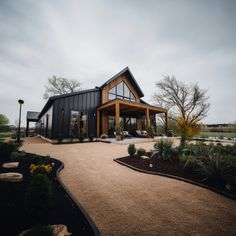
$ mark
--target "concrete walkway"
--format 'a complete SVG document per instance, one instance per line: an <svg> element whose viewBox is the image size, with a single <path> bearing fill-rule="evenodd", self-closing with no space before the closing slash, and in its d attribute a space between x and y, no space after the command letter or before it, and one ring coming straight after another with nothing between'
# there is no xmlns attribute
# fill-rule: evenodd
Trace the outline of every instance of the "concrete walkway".
<svg viewBox="0 0 236 236"><path fill-rule="evenodd" d="M45 155L49 155L64 162L65 168L61 173L62 180L87 211L98 227L102 235L116 235L120 236L125 235L129 236L132 235L236 235L236 202L200 187L179 181L159 176L145 174L134 171L113 161L113 159L119 157L127 155L127 145L121 145L101 143L90 143L72 144L54 145L41 141L37 138L27 138L21 150ZM137 147L152 148L153 143L136 144Z"/></svg>

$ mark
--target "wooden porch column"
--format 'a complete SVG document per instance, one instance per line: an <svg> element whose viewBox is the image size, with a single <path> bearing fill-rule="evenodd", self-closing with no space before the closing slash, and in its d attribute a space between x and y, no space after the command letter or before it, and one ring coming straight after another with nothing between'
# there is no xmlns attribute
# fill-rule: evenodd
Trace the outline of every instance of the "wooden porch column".
<svg viewBox="0 0 236 236"><path fill-rule="evenodd" d="M146 119L146 128L147 130L150 125L150 120L149 113L149 109L148 107L145 111Z"/></svg>
<svg viewBox="0 0 236 236"><path fill-rule="evenodd" d="M116 102L115 104L115 108L116 122L116 128L120 123L120 106L119 102Z"/></svg>
<svg viewBox="0 0 236 236"><path fill-rule="evenodd" d="M96 113L97 121L97 138L99 138L100 130L100 112L101 111L97 110L97 115Z"/></svg>
<svg viewBox="0 0 236 236"><path fill-rule="evenodd" d="M168 119L167 112L165 112L165 131L166 137L168 134Z"/></svg>
<svg viewBox="0 0 236 236"><path fill-rule="evenodd" d="M137 130L141 130L142 129L141 118L137 118Z"/></svg>

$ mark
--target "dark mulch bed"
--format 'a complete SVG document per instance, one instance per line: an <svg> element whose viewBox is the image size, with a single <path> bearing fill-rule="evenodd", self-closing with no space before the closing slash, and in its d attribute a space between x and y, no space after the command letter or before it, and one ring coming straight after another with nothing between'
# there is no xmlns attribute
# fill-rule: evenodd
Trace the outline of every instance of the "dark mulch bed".
<svg viewBox="0 0 236 236"><path fill-rule="evenodd" d="M1 228L1 235L14 236L18 235L22 231L35 225L36 223L27 213L25 205L25 194L29 184L32 178L29 172L29 166L31 163L27 160L21 160L18 169L8 169L2 168L2 162L0 162L0 173L9 172L9 171L22 173L24 176L24 181L15 183L4 182L0 182L0 219L2 227ZM80 210L67 194L64 189L59 182L56 176L56 172L60 166L61 167L62 163L53 159L49 159L56 164L54 165L53 172L49 174L49 177L52 182L53 186L53 206L49 213L48 217L45 217L45 224L62 224L67 225L68 229L74 236L83 235L95 235L91 227L86 218Z"/></svg>
<svg viewBox="0 0 236 236"><path fill-rule="evenodd" d="M126 156L127 157L117 158L118 161L144 171L146 171L170 175L186 179L206 186L220 191L224 191L227 194L231 195L236 198L236 191L228 191L225 187L225 183L222 183L217 181L206 179L200 173L200 172L189 171L185 169L182 168L179 163L179 160L176 158L171 161L164 161L158 160L153 163L153 168L149 167L149 163L150 163L149 159L142 159L138 157L134 157Z"/></svg>

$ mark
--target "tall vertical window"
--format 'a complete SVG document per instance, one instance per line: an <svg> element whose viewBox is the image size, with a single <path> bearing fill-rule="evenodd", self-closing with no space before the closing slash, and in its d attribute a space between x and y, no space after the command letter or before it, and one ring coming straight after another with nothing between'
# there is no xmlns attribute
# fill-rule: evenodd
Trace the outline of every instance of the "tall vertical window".
<svg viewBox="0 0 236 236"><path fill-rule="evenodd" d="M109 90L109 100L118 99L128 100L132 101L136 101L136 98L135 97L128 87L125 82L121 82Z"/></svg>
<svg viewBox="0 0 236 236"><path fill-rule="evenodd" d="M86 112L73 111L72 109L71 114L71 118L70 131L71 137L78 138L80 136L88 137L88 117Z"/></svg>
<svg viewBox="0 0 236 236"><path fill-rule="evenodd" d="M80 135L85 136L83 137L88 137L88 130L87 113L85 112L81 112L80 115Z"/></svg>
<svg viewBox="0 0 236 236"><path fill-rule="evenodd" d="M76 138L78 137L79 127L79 112L77 111L71 111L71 119L70 128L70 132L71 136Z"/></svg>

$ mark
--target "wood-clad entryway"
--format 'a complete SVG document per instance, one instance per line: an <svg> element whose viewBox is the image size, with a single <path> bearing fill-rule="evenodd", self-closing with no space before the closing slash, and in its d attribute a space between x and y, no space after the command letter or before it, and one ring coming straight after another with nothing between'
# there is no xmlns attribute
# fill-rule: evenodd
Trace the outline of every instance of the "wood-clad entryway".
<svg viewBox="0 0 236 236"><path fill-rule="evenodd" d="M134 102L117 99L104 103L104 104L97 108L97 115L96 113L97 121L97 137L98 137L103 133L108 134L109 120L109 115L114 115L115 117L115 125L119 125L120 123L120 117L134 117L138 120L136 122L138 131L139 130L141 130L141 116L145 116L145 120L146 128L147 130L150 125L150 115L154 115L158 113L164 113L165 115L166 126L165 129L167 133L168 124L167 121L167 111L166 109L153 106L141 103Z"/></svg>

